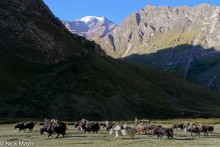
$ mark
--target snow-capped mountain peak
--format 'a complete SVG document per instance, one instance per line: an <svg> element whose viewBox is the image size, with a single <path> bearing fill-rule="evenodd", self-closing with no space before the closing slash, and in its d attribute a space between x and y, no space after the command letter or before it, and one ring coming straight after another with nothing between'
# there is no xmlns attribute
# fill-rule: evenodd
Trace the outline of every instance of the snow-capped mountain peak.
<svg viewBox="0 0 220 147"><path fill-rule="evenodd" d="M88 39L93 40L97 40L104 37L112 30L116 27L116 24L109 20L105 17L89 16L87 16L73 21L72 22L68 21L62 21L63 23L70 32L75 33L82 36L86 37Z"/></svg>
<svg viewBox="0 0 220 147"><path fill-rule="evenodd" d="M104 21L105 18L103 17L89 16L87 16L80 19L77 19L77 21L82 21L86 23L87 23L95 19L97 19L99 21Z"/></svg>

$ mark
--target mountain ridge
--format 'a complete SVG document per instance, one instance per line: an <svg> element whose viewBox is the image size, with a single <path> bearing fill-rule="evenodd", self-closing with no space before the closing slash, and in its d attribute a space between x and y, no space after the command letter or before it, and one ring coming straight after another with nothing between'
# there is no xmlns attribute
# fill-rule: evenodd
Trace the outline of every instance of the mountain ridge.
<svg viewBox="0 0 220 147"><path fill-rule="evenodd" d="M213 89L220 91L220 87L218 85L219 77L218 70L214 70L211 66L207 71L202 71L200 75L191 75L195 73L187 72L194 70L191 68L198 68L195 66L190 66L201 59L208 58L213 55L218 56L220 49L220 34L219 30L220 26L220 6L214 6L207 4L201 4L194 7L184 6L178 7L160 6L156 7L152 5L148 5L144 8L137 12L132 14L124 19L125 20L104 38L100 40L100 44L107 54L115 58L125 58L130 61L138 61L138 63L157 68L162 69L164 64L169 65L164 69L168 71L175 66L177 67L182 63L182 68L186 68L182 72L181 76L179 76L178 71L171 73L185 79L190 80L210 88L209 83L203 83L202 79L192 78L198 76L200 78L202 73L204 79L205 77L208 82L210 78L208 75L217 75L217 78L213 82ZM150 59L149 56L131 56L134 55L144 55L153 54L163 50L164 49L168 50L164 54L160 54L160 57L164 58L163 62L158 62L159 58ZM172 52L173 48L179 51L177 52ZM145 60L150 60L146 65ZM207 52L211 48L213 52ZM181 50L177 49L181 46ZM204 76L206 72L206 76ZM134 59L139 58L141 59Z"/></svg>

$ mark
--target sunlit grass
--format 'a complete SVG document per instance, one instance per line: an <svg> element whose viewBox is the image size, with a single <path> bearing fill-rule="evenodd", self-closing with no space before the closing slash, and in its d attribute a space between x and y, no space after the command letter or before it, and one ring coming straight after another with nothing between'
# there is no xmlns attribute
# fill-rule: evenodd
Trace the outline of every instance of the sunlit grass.
<svg viewBox="0 0 220 147"><path fill-rule="evenodd" d="M54 134L52 138L48 138L46 133L40 136L39 129L40 125L36 124L33 133L21 132L19 134L18 130L14 129L14 124L4 124L0 125L0 141L20 141L33 142L35 147L38 146L52 147L56 146L63 147L71 147L69 146L80 147L86 146L93 147L119 147L117 146L123 147L127 146L140 147L158 147L162 146L167 147L187 147L191 146L196 147L207 147L205 146L220 147L220 124L218 124L220 119L216 118L209 119L192 119L158 120L153 120L152 123L160 124L166 127L170 127L174 122L191 121L191 122L208 123L214 124L215 129L214 133L212 133L208 136L204 136L202 132L200 137L196 136L193 141L189 133L185 134L184 132L179 130L174 132L174 139L170 139L168 140L165 136L161 139L159 139L155 136L151 136L140 134L136 134L135 139L131 140L128 136L120 137L114 140L114 135L110 135L109 133L102 129L98 134L92 134L94 133L89 134L79 130L75 129L73 125L68 125L67 129L67 133L64 138L60 137L56 139ZM68 124L72 124L74 122L67 122ZM133 126L133 124L129 124L129 126ZM126 122L128 121L123 121Z"/></svg>

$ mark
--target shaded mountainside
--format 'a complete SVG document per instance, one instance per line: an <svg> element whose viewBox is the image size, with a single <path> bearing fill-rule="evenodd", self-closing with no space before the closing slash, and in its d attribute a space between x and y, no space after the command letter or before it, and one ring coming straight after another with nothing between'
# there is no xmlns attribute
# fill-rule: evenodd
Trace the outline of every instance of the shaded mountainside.
<svg viewBox="0 0 220 147"><path fill-rule="evenodd" d="M22 4L29 4L22 7L18 0L5 0L0 2L0 11L7 12L3 14L15 17L9 24L1 23L6 22L7 18L1 19L0 27L2 32L3 28L11 30L24 20L23 19L17 24L13 26L11 24L15 21L21 18L31 21L34 26L38 27L36 20L41 20L41 25L45 25L44 29L40 30L40 35L38 31L33 34L28 32L24 37L32 41L33 48L28 46L24 46L25 39L13 40L15 35L19 36L21 31L11 31L9 37L6 30L1 37L0 55L1 53L0 64L0 101L1 105L0 110L0 117L22 117L55 118L72 120L84 117L91 120L100 119L133 119L135 116L140 117L161 118L182 117L216 117L220 115L220 94L190 83L169 75L163 72L143 67L113 59L104 55L104 54L96 44L76 35L67 32L62 25L56 25L61 23L57 18L54 23L52 14L47 16L45 12L51 13L41 0L24 0ZM46 49L48 57L60 44L60 40L65 48L70 54L64 54L62 60L57 60L61 58L41 58L41 55ZM44 34L52 34L56 32L56 41L48 42L55 45L48 50L48 46L44 46ZM27 12L17 16L14 11L19 11L21 9ZM35 42L35 33L39 39L41 42ZM38 7L28 8L33 4ZM29 50L28 55L22 50ZM54 31L49 32L52 26ZM42 12L40 8L46 8Z"/></svg>
<svg viewBox="0 0 220 147"><path fill-rule="evenodd" d="M0 117L53 117L65 119L79 119L83 117L91 119L132 119L136 116L141 117L159 118L176 117L217 117L219 114L219 108L220 104L219 97L220 95L214 92L189 83L170 76L165 73L117 61L111 58L102 57L92 53L82 57L72 57L67 61L58 64L46 65L31 63L7 54L7 62L1 60L1 70L4 74L1 77L1 106ZM3 65L3 63L8 63Z"/></svg>
<svg viewBox="0 0 220 147"><path fill-rule="evenodd" d="M173 7L163 6L157 7L150 5L148 5L143 9L136 13L134 13L129 16L105 38L102 41L101 45L108 55L117 58L125 58L130 61L136 61L143 64L161 69L164 69L184 79L195 81L200 84L220 91L219 82L220 73L211 66L207 67L211 62L218 62L220 47L220 6L214 6L207 4L201 4L193 8L186 6L171 8ZM202 64L206 64L206 69L202 70L200 69ZM189 72L190 70L199 70L202 72ZM213 60L213 55L216 60ZM183 69L180 72L179 68Z"/></svg>
<svg viewBox="0 0 220 147"><path fill-rule="evenodd" d="M122 61L126 61L139 63L167 71L172 74L185 79L212 89L220 90L220 73L219 75L220 69L220 51L219 53L213 48L208 49L204 49L203 47L198 45L196 46L184 44L183 45L179 45L174 48L171 48L163 49L155 53L145 54L142 55L136 54L131 55L122 59L124 60Z"/></svg>
<svg viewBox="0 0 220 147"><path fill-rule="evenodd" d="M78 44L83 44L89 46L94 46L95 43L87 41L83 38L76 35L71 34L63 25L58 18L56 18L48 8L42 1L38 0L26 0L22 1L16 0L4 0L0 2L1 6L0 7L0 33L1 31L0 42L1 48L13 53L19 56L21 56L28 60L45 64L56 63L65 60L66 57L73 55L81 56L87 52L83 47ZM99 49L98 45L96 48ZM74 40L71 38L75 38Z"/></svg>

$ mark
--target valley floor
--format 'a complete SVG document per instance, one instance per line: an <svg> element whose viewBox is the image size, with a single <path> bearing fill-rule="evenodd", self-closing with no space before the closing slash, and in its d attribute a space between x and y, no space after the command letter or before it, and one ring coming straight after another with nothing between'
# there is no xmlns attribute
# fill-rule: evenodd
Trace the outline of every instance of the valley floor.
<svg viewBox="0 0 220 147"><path fill-rule="evenodd" d="M174 139L169 139L169 141L165 135L162 139L157 139L157 136L140 135L136 134L134 139L132 141L128 136L124 137L120 137L114 140L114 134L110 135L109 133L102 129L98 134L84 134L84 132L75 129L73 125L68 125L67 129L67 133L64 138L60 137L59 138L55 138L56 135L50 138L48 138L46 133L41 136L39 130L40 126L36 123L33 133L29 133L21 131L19 134L18 129L14 129L14 124L2 124L0 127L0 146L13 146L6 143L14 142L18 144L14 146L29 146L24 144L28 142L30 146L39 147L73 147L71 146L78 147L119 147L131 146L134 147L192 147L220 147L220 124L215 124L214 127L215 128L214 132L209 134L209 136L204 136L202 132L200 137L196 136L193 141L189 133L185 133L179 130L174 131ZM160 123L162 126L169 127L172 125L163 123L165 124ZM127 125L130 126L132 125Z"/></svg>

